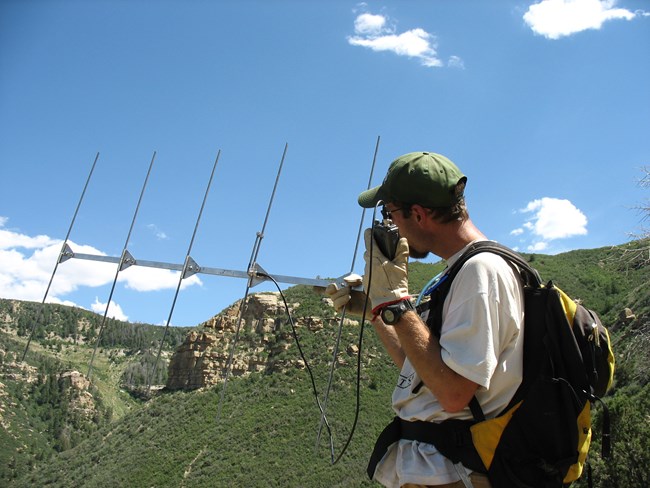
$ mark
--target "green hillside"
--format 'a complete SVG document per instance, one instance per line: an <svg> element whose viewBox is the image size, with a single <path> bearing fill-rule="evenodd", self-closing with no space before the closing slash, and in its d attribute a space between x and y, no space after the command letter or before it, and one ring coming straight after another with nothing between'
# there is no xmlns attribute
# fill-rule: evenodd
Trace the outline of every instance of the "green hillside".
<svg viewBox="0 0 650 488"><path fill-rule="evenodd" d="M361 329L353 324L343 326L334 376L327 406L328 428L323 428L317 449L316 442L320 418L308 369L304 368L296 342L290 342L276 359L278 364L293 365L287 369L230 379L224 392L223 385L201 391L173 393L162 391L147 400L136 394L151 368L151 351L157 351L163 327L112 322L95 359L90 393L94 401L84 409L61 378L61 372L75 370L86 374L95 335L101 319L90 312L48 304L45 322L40 326L24 363L20 359L39 304L0 300L0 486L105 487L298 487L373 486L365 476L365 466L377 434L392 417L390 397L397 374L370 327L364 328L361 348L360 409L353 438L341 460L332 466L332 457L339 457L354 424L357 386L357 354L353 347L359 344ZM648 290L650 267L641 254L631 252L648 242L634 242L621 247L574 251L556 256L525 255L546 280L551 279L569 294L600 313L612 332L617 360L616 385L606 399L612 416L615 459L605 464L598 455L599 440L595 437L591 453L595 487L650 487L650 428L647 415L650 410L649 366L650 362L650 294ZM336 326L311 331L303 327L296 330L322 403L337 335ZM293 315L331 317L335 314L310 287L298 286L286 290L288 303L300 303ZM414 263L410 270L411 290L419 290L443 265ZM162 351L167 358L183 340L189 329L171 329ZM593 424L600 425L603 412L596 406ZM289 338L290 325L284 316L281 331ZM627 306L636 316L618 319Z"/></svg>

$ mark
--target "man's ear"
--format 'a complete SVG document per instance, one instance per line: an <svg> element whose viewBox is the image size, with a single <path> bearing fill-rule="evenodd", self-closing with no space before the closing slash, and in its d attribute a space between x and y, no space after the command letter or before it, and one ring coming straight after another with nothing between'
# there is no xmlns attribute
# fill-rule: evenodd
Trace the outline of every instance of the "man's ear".
<svg viewBox="0 0 650 488"><path fill-rule="evenodd" d="M426 209L420 205L418 204L413 204L411 207L411 213L414 215L415 219L418 223L423 222L427 215Z"/></svg>

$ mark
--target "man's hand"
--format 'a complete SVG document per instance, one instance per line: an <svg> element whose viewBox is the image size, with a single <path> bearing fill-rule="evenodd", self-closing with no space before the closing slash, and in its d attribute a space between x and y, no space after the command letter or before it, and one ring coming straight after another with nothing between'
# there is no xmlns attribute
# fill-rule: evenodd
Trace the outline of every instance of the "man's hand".
<svg viewBox="0 0 650 488"><path fill-rule="evenodd" d="M373 238L371 228L365 230L364 236L366 248L364 255L366 266L363 281L365 291L369 297L374 311L384 304L398 301L409 296L408 287L408 273L407 269L409 250L407 239L402 237L398 243L395 257L392 261L383 255ZM372 250L372 259L370 258Z"/></svg>
<svg viewBox="0 0 650 488"><path fill-rule="evenodd" d="M346 313L362 317L366 305L367 297L363 292L354 290L352 288L362 284L362 277L357 274L352 274L344 278L345 286L339 286L335 283L329 284L325 289L325 293L333 302L335 310L340 313L345 307Z"/></svg>

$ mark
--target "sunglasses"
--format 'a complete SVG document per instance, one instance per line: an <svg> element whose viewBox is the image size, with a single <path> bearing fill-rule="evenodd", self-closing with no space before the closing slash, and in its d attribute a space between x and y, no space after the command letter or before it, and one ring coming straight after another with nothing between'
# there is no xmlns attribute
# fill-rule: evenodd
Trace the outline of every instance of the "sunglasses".
<svg viewBox="0 0 650 488"><path fill-rule="evenodd" d="M401 210L403 210L403 207L389 210L384 206L382 206L381 211L382 217L386 220L392 220L392 213Z"/></svg>

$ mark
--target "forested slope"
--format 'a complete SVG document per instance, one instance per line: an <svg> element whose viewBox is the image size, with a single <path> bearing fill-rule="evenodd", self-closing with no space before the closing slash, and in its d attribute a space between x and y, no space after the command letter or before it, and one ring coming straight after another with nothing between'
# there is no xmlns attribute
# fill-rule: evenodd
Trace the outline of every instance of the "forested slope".
<svg viewBox="0 0 650 488"><path fill-rule="evenodd" d="M370 327L362 329L351 323L343 327L327 408L328 423L323 426L319 446L315 447L320 420L310 374L311 370L321 403L325 395L338 328L295 331L310 369L304 366L296 342L288 342L276 361L295 367L230 379L224 392L223 384L202 391L169 393L162 391L150 398L134 395L128 380L141 385L151 366L152 354L162 337L162 327L112 322L96 358L91 384L75 391L67 381L84 382L100 317L85 311L47 304L25 362L20 361L29 330L38 313L39 304L0 300L0 484L4 486L58 486L201 487L260 486L295 487L372 486L365 478L365 464L379 430L391 419L390 396L397 374ZM650 423L647 416L650 409L650 365L649 296L650 268L642 253L627 252L648 243L636 242L620 247L573 251L555 256L525 255L545 280L552 280L572 296L599 312L612 332L617 362L615 386L605 400L612 418L614 459L606 463L600 458L597 433L591 453L595 487L650 487ZM299 286L286 289L288 303L297 304L293 315L333 317L333 312L311 288ZM410 271L411 291L417 291L442 268L442 264L412 264ZM361 344L361 365L359 387L360 407L354 435L347 451L336 464L331 461L340 455L355 422L357 390L357 347ZM162 346L167 359L189 331L172 328L168 343ZM594 408L596 434L602 419L602 409ZM288 333L290 325L284 316L281 330ZM93 399L92 404L84 403L88 392Z"/></svg>

